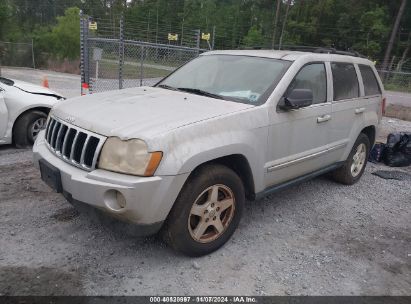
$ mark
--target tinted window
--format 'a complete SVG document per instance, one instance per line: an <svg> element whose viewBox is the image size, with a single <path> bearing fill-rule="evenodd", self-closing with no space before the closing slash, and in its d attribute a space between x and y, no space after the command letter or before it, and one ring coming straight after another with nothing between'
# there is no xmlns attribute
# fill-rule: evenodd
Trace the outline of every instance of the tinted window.
<svg viewBox="0 0 411 304"><path fill-rule="evenodd" d="M359 65L359 66L363 80L365 93L366 96L382 94L376 77L371 67L364 65Z"/></svg>
<svg viewBox="0 0 411 304"><path fill-rule="evenodd" d="M314 63L306 66L301 69L294 79L287 91L289 93L294 89L308 89L312 90L313 94L313 104L323 103L326 102L327 92L326 72L324 64L320 63Z"/></svg>
<svg viewBox="0 0 411 304"><path fill-rule="evenodd" d="M353 64L341 63L331 63L333 78L334 96L334 100L339 100L350 99L359 97L359 85L357 76L355 68Z"/></svg>
<svg viewBox="0 0 411 304"><path fill-rule="evenodd" d="M9 86L13 86L14 85L14 81L11 80L6 78L0 77L0 82L5 84Z"/></svg>

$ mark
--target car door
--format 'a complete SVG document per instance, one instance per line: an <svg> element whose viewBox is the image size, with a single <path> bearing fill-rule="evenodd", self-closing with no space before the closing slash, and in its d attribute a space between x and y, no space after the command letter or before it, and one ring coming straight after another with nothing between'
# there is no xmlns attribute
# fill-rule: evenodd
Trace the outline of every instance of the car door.
<svg viewBox="0 0 411 304"><path fill-rule="evenodd" d="M327 151L329 125L331 118L331 104L328 99L327 88L327 77L326 66L324 62L312 62L302 67L296 75L285 93L286 96L292 89L310 89L313 93L313 104L307 107L294 110L281 110L279 106L284 102L284 98L281 99L278 106L270 112L270 120L268 146L268 156L270 161L266 163L266 187L272 186L315 171L329 164L326 151Z"/></svg>
<svg viewBox="0 0 411 304"><path fill-rule="evenodd" d="M6 132L8 121L8 111L5 102L5 97L4 90L0 85L0 140L4 137Z"/></svg>
<svg viewBox="0 0 411 304"><path fill-rule="evenodd" d="M358 67L360 74L361 81L359 82L363 84L362 90L361 97L358 108L356 109L356 113L359 119L363 122L364 118L368 116L371 117L376 113L380 112L381 107L381 103L383 102L382 90L378 82L377 77L377 72L375 69L368 65L359 64Z"/></svg>
<svg viewBox="0 0 411 304"><path fill-rule="evenodd" d="M360 100L360 85L358 77L358 70L355 64L346 62L330 62L331 68L333 88L332 115L332 120L330 124L330 143L333 148L331 155L334 162L344 161L344 156L354 143L353 140L355 141L353 132L357 129L356 125L358 124L361 117L359 111L361 107Z"/></svg>

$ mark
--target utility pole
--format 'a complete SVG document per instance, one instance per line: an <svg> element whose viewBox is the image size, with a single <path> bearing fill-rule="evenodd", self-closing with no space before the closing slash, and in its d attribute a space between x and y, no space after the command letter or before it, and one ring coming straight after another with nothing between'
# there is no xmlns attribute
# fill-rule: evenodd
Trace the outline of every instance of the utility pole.
<svg viewBox="0 0 411 304"><path fill-rule="evenodd" d="M284 19L281 33L280 37L279 46L279 50L281 50L283 38L284 33L287 21L289 10L292 0L288 0L287 3L285 18Z"/></svg>
<svg viewBox="0 0 411 304"><path fill-rule="evenodd" d="M158 41L158 34L159 18L159 1L157 0L156 15L156 33L155 42L157 45Z"/></svg>
<svg viewBox="0 0 411 304"><path fill-rule="evenodd" d="M34 40L32 37L31 44L32 60L33 69L35 69L36 68L35 63L34 47Z"/></svg>
<svg viewBox="0 0 411 304"><path fill-rule="evenodd" d="M392 51L396 35L398 31L399 25L406 7L407 1L408 0L402 0L399 10L394 23L390 38L387 47L385 54L383 63L382 68L383 71L386 71L388 67L389 63L390 56Z"/></svg>
<svg viewBox="0 0 411 304"><path fill-rule="evenodd" d="M275 41L277 30L277 26L279 14L281 6L281 1L283 0L277 0L277 5L275 14L274 25L272 40L272 48L273 50L275 45Z"/></svg>

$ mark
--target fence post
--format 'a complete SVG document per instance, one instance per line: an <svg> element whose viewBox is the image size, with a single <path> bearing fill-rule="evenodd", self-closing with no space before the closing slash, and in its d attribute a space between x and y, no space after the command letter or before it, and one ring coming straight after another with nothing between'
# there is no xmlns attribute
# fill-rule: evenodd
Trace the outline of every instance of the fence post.
<svg viewBox="0 0 411 304"><path fill-rule="evenodd" d="M84 95L83 88L83 84L87 83L86 82L85 61L86 52L85 47L86 43L85 42L85 19L83 15L82 11L80 11L80 65L81 85L80 83L81 89L81 95Z"/></svg>
<svg viewBox="0 0 411 304"><path fill-rule="evenodd" d="M141 46L140 52L141 50L140 59L140 87L143 86L144 70L144 64L145 54L145 50L144 46Z"/></svg>
<svg viewBox="0 0 411 304"><path fill-rule="evenodd" d="M31 43L32 49L31 47L32 55L32 59L33 69L35 69L35 64L34 49L34 41L32 38Z"/></svg>
<svg viewBox="0 0 411 304"><path fill-rule="evenodd" d="M199 29L197 30L195 30L196 38L196 44L197 54L199 54L200 47L201 37L201 30Z"/></svg>
<svg viewBox="0 0 411 304"><path fill-rule="evenodd" d="M212 41L211 49L214 50L215 44L215 38L216 30L216 26L213 26Z"/></svg>
<svg viewBox="0 0 411 304"><path fill-rule="evenodd" d="M123 74L124 54L124 16L122 15L120 19L120 33L119 42L119 89L123 89Z"/></svg>

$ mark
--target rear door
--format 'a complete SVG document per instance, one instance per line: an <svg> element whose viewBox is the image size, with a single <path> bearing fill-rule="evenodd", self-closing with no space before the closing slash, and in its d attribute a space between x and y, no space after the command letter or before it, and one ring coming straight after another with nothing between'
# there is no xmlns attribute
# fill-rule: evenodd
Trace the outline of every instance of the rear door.
<svg viewBox="0 0 411 304"><path fill-rule="evenodd" d="M330 64L332 76L333 90L332 113L332 118L330 126L330 154L334 162L344 161L344 155L351 143L352 134L360 114L356 114L356 110L360 107L360 85L358 75L358 71L355 64L346 62L331 62Z"/></svg>
<svg viewBox="0 0 411 304"><path fill-rule="evenodd" d="M5 135L8 122L8 111L5 102L5 92L0 85L0 141Z"/></svg>
<svg viewBox="0 0 411 304"><path fill-rule="evenodd" d="M361 117L365 118L368 116L376 115L376 113L381 113L381 105L383 97L382 94L382 90L378 82L377 77L377 73L375 69L368 65L359 64L358 67L360 72L360 76L362 80L363 86L362 98L361 98L359 107L356 113ZM373 143L370 144L373 145Z"/></svg>

